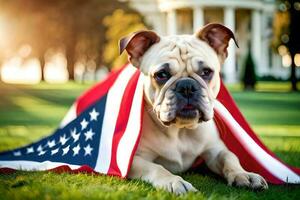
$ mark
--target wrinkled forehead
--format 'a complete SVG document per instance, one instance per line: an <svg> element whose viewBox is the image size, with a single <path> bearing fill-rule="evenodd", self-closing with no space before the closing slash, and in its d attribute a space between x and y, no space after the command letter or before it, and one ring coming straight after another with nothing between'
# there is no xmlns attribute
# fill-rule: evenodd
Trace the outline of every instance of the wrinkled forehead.
<svg viewBox="0 0 300 200"><path fill-rule="evenodd" d="M145 54L143 59L141 63L141 67L148 67L155 68L165 63L170 63L175 71L186 70L191 67L192 69L189 70L197 71L197 63L200 61L204 62L207 66L216 70L220 71L220 63L217 55L215 51L205 42L197 38L193 35L176 35L170 36L162 37L159 43L152 46Z"/></svg>

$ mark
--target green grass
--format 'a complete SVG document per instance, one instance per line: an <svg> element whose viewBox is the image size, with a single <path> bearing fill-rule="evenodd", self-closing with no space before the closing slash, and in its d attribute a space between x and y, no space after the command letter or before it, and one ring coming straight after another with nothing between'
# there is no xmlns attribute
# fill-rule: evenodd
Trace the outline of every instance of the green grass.
<svg viewBox="0 0 300 200"><path fill-rule="evenodd" d="M201 172L189 172L181 175L200 191L178 197L161 190L157 190L145 182L124 180L114 177L101 176L82 174L58 174L46 172L19 172L8 175L0 175L0 199L101 199L300 199L300 186L270 186L269 190L259 192L227 186L224 180L210 173L205 173ZM76 97L91 85L82 85L71 83L60 85L43 84L31 86L19 85L0 85L0 151L12 149L36 140L50 133L54 130ZM300 93L286 92L289 86L284 83L260 83L258 87L259 92L242 92L239 85L233 85L229 86L232 93L242 111L264 143L282 159L291 165L300 166Z"/></svg>

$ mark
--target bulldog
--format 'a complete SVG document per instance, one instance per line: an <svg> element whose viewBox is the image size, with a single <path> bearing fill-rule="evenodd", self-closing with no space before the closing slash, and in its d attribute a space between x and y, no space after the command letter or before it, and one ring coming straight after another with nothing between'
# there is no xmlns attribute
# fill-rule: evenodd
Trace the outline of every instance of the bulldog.
<svg viewBox="0 0 300 200"><path fill-rule="evenodd" d="M184 172L190 168L198 157L202 158L210 170L224 177L229 185L242 186L254 189L266 189L268 186L264 178L257 174L244 170L236 156L228 150L220 138L219 134L213 119L214 113L213 109L215 100L220 88L220 68L227 56L227 48L231 38L237 44L234 35L231 30L220 24L213 23L205 26L193 35L183 35L161 36L152 31L139 31L121 39L119 45L121 54L125 49L129 56L129 60L133 66L138 67L144 75L144 87L145 109L141 137L128 177L132 179L140 179L151 183L154 187L161 188L176 194L183 194L190 191L197 191L192 184L175 174Z"/></svg>

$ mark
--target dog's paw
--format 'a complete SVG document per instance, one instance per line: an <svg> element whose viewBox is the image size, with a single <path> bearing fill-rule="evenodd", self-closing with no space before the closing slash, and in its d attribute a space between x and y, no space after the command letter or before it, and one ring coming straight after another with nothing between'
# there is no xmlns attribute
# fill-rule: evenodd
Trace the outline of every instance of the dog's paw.
<svg viewBox="0 0 300 200"><path fill-rule="evenodd" d="M255 173L245 172L241 172L239 173L233 173L228 176L228 184L231 185L239 187L246 187L257 190L261 190L268 189L268 185L264 178L261 176Z"/></svg>
<svg viewBox="0 0 300 200"><path fill-rule="evenodd" d="M192 185L192 184L186 181L182 178L179 176L173 176L171 177L165 177L154 183L154 186L158 188L161 188L177 195L186 194L184 193L191 192L196 192L197 190Z"/></svg>

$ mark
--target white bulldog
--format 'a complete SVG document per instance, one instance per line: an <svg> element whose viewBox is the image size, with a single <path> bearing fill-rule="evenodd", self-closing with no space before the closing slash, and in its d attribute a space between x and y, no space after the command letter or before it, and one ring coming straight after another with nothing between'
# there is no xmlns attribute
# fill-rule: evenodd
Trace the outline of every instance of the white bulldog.
<svg viewBox="0 0 300 200"><path fill-rule="evenodd" d="M209 24L193 35L177 35L162 37L152 31L141 31L120 39L120 53L127 50L130 62L141 70L145 76L144 88L145 98L145 110L141 140L133 160L132 166L129 173L129 178L147 181L157 188L162 188L170 192L181 194L191 191L197 191L191 184L176 174L188 170L199 156L203 158L209 169L225 178L229 185L244 186L255 189L266 189L268 186L264 178L257 174L245 171L240 164L238 158L228 150L220 138L213 117L214 101L220 89L220 68L227 56L228 43L231 38L236 42L231 30L220 24Z"/></svg>

